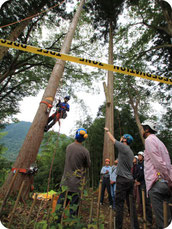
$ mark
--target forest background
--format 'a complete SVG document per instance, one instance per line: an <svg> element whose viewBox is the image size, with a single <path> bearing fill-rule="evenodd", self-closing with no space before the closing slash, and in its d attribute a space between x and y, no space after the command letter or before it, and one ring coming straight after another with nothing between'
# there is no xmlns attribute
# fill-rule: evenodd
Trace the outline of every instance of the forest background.
<svg viewBox="0 0 172 229"><path fill-rule="evenodd" d="M41 146L39 155L37 157L38 172L35 177L34 184L36 191L46 191L49 171L53 153L56 150L56 155L53 168L50 186L51 189L57 189L59 183L63 172L66 146L73 141L74 134L76 129L81 126L87 129L89 137L84 145L90 152L92 164L89 173L89 182L91 187L97 187L99 180L100 170L102 166L104 133L103 129L105 125L105 102L99 107L96 118L92 118L84 102L88 98L82 98L81 93L98 94L99 90L100 84L107 79L107 73L105 70L95 69L68 62L65 68L64 75L57 92L55 104L59 97L64 97L67 93L71 96L73 101L79 108L79 118L74 124L73 132L68 136L61 133L57 140L57 132L51 131L45 134ZM169 77L172 72L172 36L168 29L168 21L166 20L165 13L172 14L172 10L168 4L164 2L155 0L150 2L146 0L134 1L129 1L118 1L122 3L113 38L114 48L114 65L129 67L141 71ZM168 85L114 73L114 135L118 140L122 134L129 133L134 137L134 142L132 148L135 154L139 151L144 150L144 146L141 140L137 124L137 113L141 122L148 118L155 120L158 124L158 136L166 145L172 158L171 130L172 125L171 87L172 86ZM17 50L9 50L4 56L0 64L1 72L0 79L1 83L0 90L0 99L1 139L5 134L3 128L9 122L17 122L16 117L20 110L19 103L26 97L31 96L35 96L46 87L51 72L55 63L55 59L22 52ZM71 19L75 11L77 1L64 1L60 6L29 20L18 37L16 41L31 45L48 49L59 51ZM96 4L96 1L88 1L84 6L77 30L73 40L70 54L74 56L78 56L103 62L107 62L108 52L108 46L107 31L101 32L101 23L96 25L96 21L92 12L92 3ZM24 18L30 14L32 15L54 6L56 2L46 3L42 0L36 1L33 0L29 2L25 1L6 2L1 6L0 13L1 26L6 25L10 23ZM0 147L0 161L1 165L0 178L1 186L12 166L12 162L5 157L7 150L2 144ZM14 25L0 28L1 38L8 39L14 37L21 24ZM153 104L157 104L162 106L161 112L155 113ZM106 1L110 4L113 5L113 1ZM115 152L115 159L117 156L117 152ZM65 119L62 124L65 125Z"/></svg>

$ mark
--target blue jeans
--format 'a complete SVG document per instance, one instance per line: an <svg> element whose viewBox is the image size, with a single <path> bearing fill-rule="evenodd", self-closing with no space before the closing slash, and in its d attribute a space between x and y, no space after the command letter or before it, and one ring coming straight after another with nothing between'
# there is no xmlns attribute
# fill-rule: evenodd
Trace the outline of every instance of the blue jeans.
<svg viewBox="0 0 172 229"><path fill-rule="evenodd" d="M115 209L115 197L116 187L116 183L112 184L111 185L111 193L113 205L113 209Z"/></svg>

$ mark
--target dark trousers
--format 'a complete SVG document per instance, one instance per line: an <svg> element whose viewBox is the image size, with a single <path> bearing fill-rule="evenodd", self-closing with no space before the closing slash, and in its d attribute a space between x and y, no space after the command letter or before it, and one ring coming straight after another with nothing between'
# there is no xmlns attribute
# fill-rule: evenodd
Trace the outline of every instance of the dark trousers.
<svg viewBox="0 0 172 229"><path fill-rule="evenodd" d="M112 199L110 185L110 178L103 178L102 185L101 193L101 197L100 201L103 205L104 197L104 193L106 188L107 188L109 203L111 206L112 204Z"/></svg>
<svg viewBox="0 0 172 229"><path fill-rule="evenodd" d="M124 204L124 201L127 199L129 199L129 195L133 196L132 197L133 209L130 209L130 215L132 210L133 220L133 229L139 229L138 219L137 219L135 202L134 199L133 194L134 180L130 180L126 178L119 176L117 176L116 185L116 194L115 198L116 208L116 229L122 229L123 223Z"/></svg>
<svg viewBox="0 0 172 229"><path fill-rule="evenodd" d="M69 205L70 213L70 217L73 218L71 217L76 216L78 215L79 199L80 201L79 193L72 192L68 192L67 198L66 200L66 204L65 208L68 204L70 200L70 207ZM64 211L63 206L65 198L66 192L62 192L64 193L61 193L57 202L57 204L60 204L61 205L58 211L56 211L57 215L58 215L58 219L57 222L59 223L61 219L61 216L63 209Z"/></svg>
<svg viewBox="0 0 172 229"><path fill-rule="evenodd" d="M170 191L167 184L168 183L157 181L151 188L148 193L149 193L150 198L152 205L153 210L155 215L156 223L156 227L157 229L161 229L164 228L163 210L163 201L165 201L169 203L170 199ZM169 206L168 208L168 221L169 225L172 219L172 217Z"/></svg>
<svg viewBox="0 0 172 229"><path fill-rule="evenodd" d="M142 190L144 190L145 196L146 213L146 218L148 222L152 224L152 211L151 206L150 199L151 198L147 197L146 192L146 187L145 183L141 184L139 186L139 191L140 201L142 208L142 213L143 211L142 195Z"/></svg>

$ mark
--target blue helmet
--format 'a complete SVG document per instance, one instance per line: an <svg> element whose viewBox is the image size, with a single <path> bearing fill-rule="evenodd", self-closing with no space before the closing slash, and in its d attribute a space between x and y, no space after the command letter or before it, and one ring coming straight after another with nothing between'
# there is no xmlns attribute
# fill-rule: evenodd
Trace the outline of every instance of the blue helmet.
<svg viewBox="0 0 172 229"><path fill-rule="evenodd" d="M70 96L66 96L66 97L63 98L69 100L70 100Z"/></svg>
<svg viewBox="0 0 172 229"><path fill-rule="evenodd" d="M75 138L78 142L82 142L88 137L87 130L83 128L79 128L76 132Z"/></svg>
<svg viewBox="0 0 172 229"><path fill-rule="evenodd" d="M129 134L124 134L123 137L127 140L127 144L130 145L133 141L134 140L132 136Z"/></svg>

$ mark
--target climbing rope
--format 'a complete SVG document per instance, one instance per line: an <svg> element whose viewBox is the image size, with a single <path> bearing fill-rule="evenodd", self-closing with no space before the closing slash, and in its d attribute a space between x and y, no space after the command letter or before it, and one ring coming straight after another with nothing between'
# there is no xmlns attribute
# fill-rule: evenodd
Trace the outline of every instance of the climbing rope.
<svg viewBox="0 0 172 229"><path fill-rule="evenodd" d="M47 12L52 9L58 6L59 6L65 2L65 0L64 0L60 3L57 3L57 4L49 8L48 9L41 12L33 15L25 18L12 23L6 25L0 26L0 28L2 28L16 24L27 20L31 19L40 15L46 12Z"/></svg>

